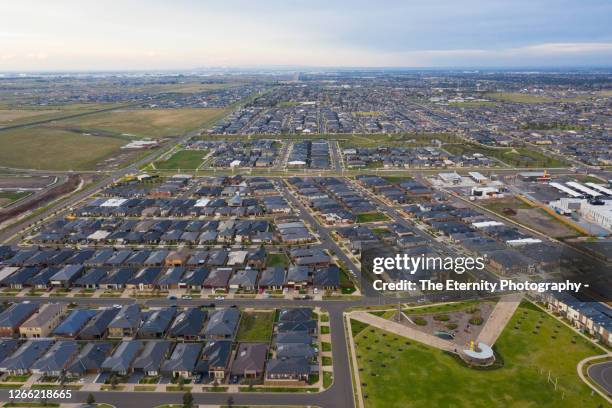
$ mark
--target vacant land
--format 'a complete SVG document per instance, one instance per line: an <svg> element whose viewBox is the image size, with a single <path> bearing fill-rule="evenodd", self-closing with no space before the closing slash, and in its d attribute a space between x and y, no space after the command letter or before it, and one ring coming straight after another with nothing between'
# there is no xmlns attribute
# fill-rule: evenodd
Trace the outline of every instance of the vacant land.
<svg viewBox="0 0 612 408"><path fill-rule="evenodd" d="M447 144L442 147L450 153L456 155L470 155L475 153L479 153L489 157L495 158L511 166L520 167L563 167L567 164L555 158L546 155L538 151L525 148L491 148L469 143L461 144Z"/></svg>
<svg viewBox="0 0 612 408"><path fill-rule="evenodd" d="M16 109L0 109L0 127L5 126L22 123L28 119L38 119L41 117L47 117L47 115L53 115L60 111L54 110L38 110Z"/></svg>
<svg viewBox="0 0 612 408"><path fill-rule="evenodd" d="M379 212L371 212L373 213L368 213L358 214L356 219L357 223L364 223L373 222L386 221L389 219L388 216L383 213Z"/></svg>
<svg viewBox="0 0 612 408"><path fill-rule="evenodd" d="M160 161L155 162L155 167L162 170L171 169L196 169L203 163L203 159L207 152L202 150L181 150L172 155L168 160Z"/></svg>
<svg viewBox="0 0 612 408"><path fill-rule="evenodd" d="M540 208L533 207L513 197L483 203L482 205L489 210L511 219L527 227L532 228L549 236L558 238L571 237L578 235L577 231L562 223ZM510 208L515 214L503 211Z"/></svg>
<svg viewBox="0 0 612 408"><path fill-rule="evenodd" d="M271 337L274 319L274 312L247 312L242 315L240 322L240 325L238 330L237 339L238 342L269 342Z"/></svg>
<svg viewBox="0 0 612 408"><path fill-rule="evenodd" d="M211 109L128 109L111 111L58 122L57 126L104 132L126 136L156 138L178 136L202 126L208 125L221 118L226 111L225 109L209 108Z"/></svg>
<svg viewBox="0 0 612 408"><path fill-rule="evenodd" d="M114 104L77 104L55 105L40 106L22 105L9 105L0 103L0 127L30 123L37 121L54 119L70 115L94 111L95 110L110 108L118 105Z"/></svg>
<svg viewBox="0 0 612 408"><path fill-rule="evenodd" d="M289 266L290 262L290 261L287 255L283 253L269 253L267 256L266 265L269 267L281 267L285 268Z"/></svg>
<svg viewBox="0 0 612 408"><path fill-rule="evenodd" d="M16 191L12 192L6 192L0 191L0 208L5 207L16 201L17 201L31 194L31 192L20 192Z"/></svg>
<svg viewBox="0 0 612 408"><path fill-rule="evenodd" d="M18 168L56 170L79 170L94 169L98 163L118 152L120 147L126 144L126 140L120 138L95 136L44 126L22 128L0 132L0 166L4 166Z"/></svg>
<svg viewBox="0 0 612 408"><path fill-rule="evenodd" d="M499 369L479 370L466 367L460 360L450 354L378 329L358 327L354 329L361 385L365 400L365 405L369 407L509 407L548 407L605 406L605 401L597 395L591 395L590 389L576 375L576 365L582 358L602 353L595 346L531 304L526 303L521 305L498 340L495 348L503 365ZM547 379L549 371L552 378L557 380L557 390Z"/></svg>

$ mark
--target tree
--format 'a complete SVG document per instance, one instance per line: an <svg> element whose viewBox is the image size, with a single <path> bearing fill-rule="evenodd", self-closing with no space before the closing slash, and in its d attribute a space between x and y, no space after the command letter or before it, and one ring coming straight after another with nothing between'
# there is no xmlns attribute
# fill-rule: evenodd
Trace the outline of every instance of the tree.
<svg viewBox="0 0 612 408"><path fill-rule="evenodd" d="M114 374L111 378L110 383L111 383L111 387L113 390L116 389L118 382L118 380L116 376Z"/></svg>
<svg viewBox="0 0 612 408"><path fill-rule="evenodd" d="M194 399L190 391L188 391L183 394L183 408L192 408L193 406Z"/></svg>
<svg viewBox="0 0 612 408"><path fill-rule="evenodd" d="M95 398L92 393L89 393L87 397L86 402L89 405L93 405L95 402Z"/></svg>
<svg viewBox="0 0 612 408"><path fill-rule="evenodd" d="M183 390L185 382L184 378L181 376L179 376L177 380L178 385L180 390Z"/></svg>

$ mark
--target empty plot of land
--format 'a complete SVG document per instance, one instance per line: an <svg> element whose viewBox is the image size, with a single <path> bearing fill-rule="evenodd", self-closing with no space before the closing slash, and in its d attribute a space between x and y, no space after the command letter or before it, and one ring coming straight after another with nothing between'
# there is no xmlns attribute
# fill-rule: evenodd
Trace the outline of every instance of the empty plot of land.
<svg viewBox="0 0 612 408"><path fill-rule="evenodd" d="M181 150L172 155L171 157L166 160L155 162L155 167L162 170L175 169L195 170L202 164L203 160L207 153L207 151L201 150Z"/></svg>
<svg viewBox="0 0 612 408"><path fill-rule="evenodd" d="M226 110L218 108L208 108L204 109L133 109L117 110L58 122L57 126L96 130L127 136L157 138L177 136L202 126L208 125L222 117Z"/></svg>
<svg viewBox="0 0 612 408"><path fill-rule="evenodd" d="M17 129L0 132L0 166L31 169L60 170L82 170L95 169L97 164L119 151L120 147L126 144L126 140L119 138L94 136L45 126L37 126Z"/></svg>
<svg viewBox="0 0 612 408"><path fill-rule="evenodd" d="M484 207L494 212L509 218L523 225L536 230L552 237L572 237L578 235L575 230L557 220L540 208L533 207L513 197L487 202L483 204Z"/></svg>
<svg viewBox="0 0 612 408"><path fill-rule="evenodd" d="M6 191L0 191L0 208L6 207L11 204L28 196L32 193L31 192L17 191L10 192Z"/></svg>
<svg viewBox="0 0 612 408"><path fill-rule="evenodd" d="M0 127L5 126L21 123L26 119L30 119L33 118L37 119L46 117L49 115L53 115L60 111L56 110L37 110L15 109L0 109Z"/></svg>
<svg viewBox="0 0 612 408"><path fill-rule="evenodd" d="M238 342L269 342L271 337L274 319L274 312L247 312L242 315L240 322L240 325L238 330L237 339Z"/></svg>

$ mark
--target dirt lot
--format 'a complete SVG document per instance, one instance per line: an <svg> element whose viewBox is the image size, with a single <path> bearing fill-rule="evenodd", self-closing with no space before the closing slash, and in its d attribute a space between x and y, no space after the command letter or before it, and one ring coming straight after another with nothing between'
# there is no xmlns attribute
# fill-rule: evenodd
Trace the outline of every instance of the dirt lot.
<svg viewBox="0 0 612 408"><path fill-rule="evenodd" d="M524 225L528 226L549 236L558 238L565 237L572 237L577 235L576 231L558 221L540 209L533 208L533 209L517 209L517 215L511 218Z"/></svg>

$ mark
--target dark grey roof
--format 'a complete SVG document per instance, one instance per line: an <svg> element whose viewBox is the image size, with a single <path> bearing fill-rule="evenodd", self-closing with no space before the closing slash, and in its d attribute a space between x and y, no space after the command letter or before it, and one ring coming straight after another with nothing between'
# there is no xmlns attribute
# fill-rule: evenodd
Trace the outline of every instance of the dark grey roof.
<svg viewBox="0 0 612 408"><path fill-rule="evenodd" d="M263 272L260 278L259 282L259 286L282 286L285 280L285 269L281 267L267 267Z"/></svg>
<svg viewBox="0 0 612 408"><path fill-rule="evenodd" d="M206 320L207 313L198 308L189 308L180 313L176 318L170 329L170 336L175 337L182 337L195 336L199 335L202 329L205 318Z"/></svg>
<svg viewBox="0 0 612 408"><path fill-rule="evenodd" d="M134 360L133 365L133 369L140 370L145 372L150 371L157 371L161 368L162 361L166 358L172 343L168 341L151 341L147 342L143 350L140 354L139 357Z"/></svg>
<svg viewBox="0 0 612 408"><path fill-rule="evenodd" d="M47 339L38 339L36 340L30 340L25 343L12 355L4 360L0 365L0 370L4 371L29 370L36 360L44 354L49 347L53 344L53 340Z"/></svg>
<svg viewBox="0 0 612 408"><path fill-rule="evenodd" d="M165 333L173 319L177 308L171 307L160 309L151 312L143 323L139 331L139 335L143 336L150 335L161 334Z"/></svg>
<svg viewBox="0 0 612 408"><path fill-rule="evenodd" d="M61 268L55 267L47 267L42 270L37 274L31 278L26 281L26 284L31 286L42 285L48 285L50 281L51 276L55 275Z"/></svg>
<svg viewBox="0 0 612 408"><path fill-rule="evenodd" d="M313 285L320 287L338 287L340 282L340 273L339 269L336 265L332 265L324 268L319 268L315 270L313 277Z"/></svg>
<svg viewBox="0 0 612 408"><path fill-rule="evenodd" d="M211 313L204 332L205 336L210 337L232 337L236 330L240 316L239 310L235 308L229 308L227 309L217 310Z"/></svg>
<svg viewBox="0 0 612 408"><path fill-rule="evenodd" d="M110 323L115 317L119 313L119 309L115 308L110 308L99 311L96 316L93 317L81 331L79 337L83 338L90 337L103 336L107 328Z"/></svg>
<svg viewBox="0 0 612 408"><path fill-rule="evenodd" d="M103 362L109 355L113 348L113 344L109 342L91 342L86 344L67 369L67 372L75 374L83 374L89 371L96 371L100 369Z"/></svg>
<svg viewBox="0 0 612 408"><path fill-rule="evenodd" d="M276 350L276 358L290 358L301 357L311 359L316 355L315 349L308 344L298 343L282 343L277 345Z"/></svg>
<svg viewBox="0 0 612 408"><path fill-rule="evenodd" d="M136 285L152 285L155 281L158 275L161 273L162 269L161 267L148 267L142 269L133 277L126 283Z"/></svg>
<svg viewBox="0 0 612 408"><path fill-rule="evenodd" d="M313 341L313 336L309 335L307 331L301 330L303 331L295 331L281 332L276 335L275 340L275 344L291 344L289 343L298 344L311 344Z"/></svg>
<svg viewBox="0 0 612 408"><path fill-rule="evenodd" d="M176 346L170 358L163 363L162 367L162 371L168 373L178 371L185 371L192 372L196 365L202 346L200 343L178 343Z"/></svg>
<svg viewBox="0 0 612 408"><path fill-rule="evenodd" d="M200 267L193 270L191 270L186 273L181 277L180 282L186 285L191 286L201 286L209 274L209 268Z"/></svg>
<svg viewBox="0 0 612 408"><path fill-rule="evenodd" d="M17 303L10 306L4 311L0 315L0 327L7 327L16 328L22 323L37 310L37 306L32 303Z"/></svg>
<svg viewBox="0 0 612 408"><path fill-rule="evenodd" d="M0 342L0 366L2 362L2 361L9 356L16 350L19 345L19 341L16 339L1 339Z"/></svg>
<svg viewBox="0 0 612 408"><path fill-rule="evenodd" d="M102 364L101 368L107 371L120 372L129 371L132 363L142 348L143 342L139 340L133 340L129 341L122 341L112 354Z"/></svg>
<svg viewBox="0 0 612 408"><path fill-rule="evenodd" d="M284 309L280 310L278 319L280 322L287 321L303 321L312 320L313 312L312 308L290 308L288 309Z"/></svg>
<svg viewBox="0 0 612 408"><path fill-rule="evenodd" d="M99 283L102 279L108 275L109 270L105 268L93 268L86 273L75 281L75 285L83 286L90 285L95 285Z"/></svg>
<svg viewBox="0 0 612 408"><path fill-rule="evenodd" d="M62 340L57 342L39 359L32 365L31 369L46 373L60 371L64 369L67 364L78 352L79 348L77 343L71 340L65 341Z"/></svg>
<svg viewBox="0 0 612 408"><path fill-rule="evenodd" d="M248 372L252 372L259 373L263 372L268 350L267 344L261 343L241 343L238 348L235 359L232 365L231 372L232 375L244 375Z"/></svg>
<svg viewBox="0 0 612 408"><path fill-rule="evenodd" d="M309 361L305 358L288 358L284 359L272 359L268 361L266 371L266 375L274 374L275 375L308 375L310 372L310 365Z"/></svg>
<svg viewBox="0 0 612 408"><path fill-rule="evenodd" d="M132 304L123 306L113 320L108 326L110 328L135 328L140 325L141 317L141 313L138 304Z"/></svg>
<svg viewBox="0 0 612 408"><path fill-rule="evenodd" d="M97 314L97 310L85 309L75 309L54 329L53 334L57 335L76 336L80 329L84 327L89 320Z"/></svg>
<svg viewBox="0 0 612 408"><path fill-rule="evenodd" d="M177 285L179 283L181 276L185 273L185 269L182 267L170 267L164 274L160 276L157 282L158 285L163 286Z"/></svg>
<svg viewBox="0 0 612 408"><path fill-rule="evenodd" d="M202 360L206 360L209 366L216 367L227 367L230 359L232 347L232 342L228 340L218 340L216 341L211 341L207 342L202 353Z"/></svg>
<svg viewBox="0 0 612 408"><path fill-rule="evenodd" d="M102 284L109 284L122 285L128 282L130 278L134 275L135 271L133 268L125 267L119 269L115 272L103 278L99 283Z"/></svg>

